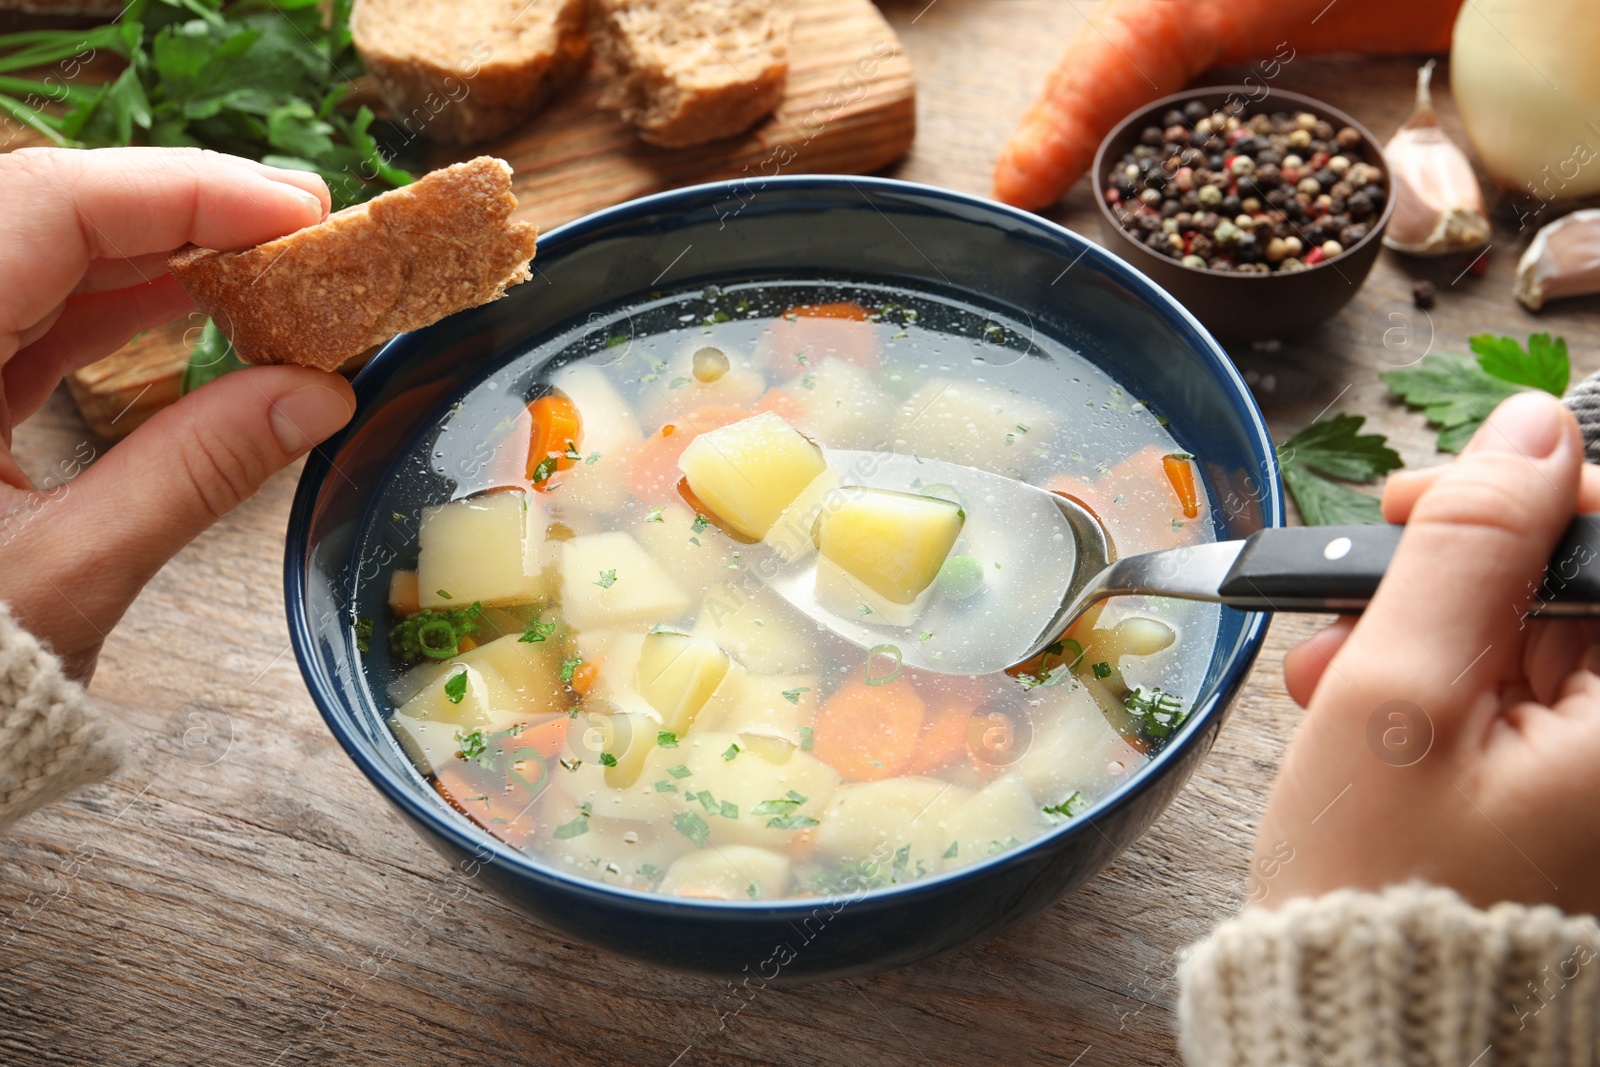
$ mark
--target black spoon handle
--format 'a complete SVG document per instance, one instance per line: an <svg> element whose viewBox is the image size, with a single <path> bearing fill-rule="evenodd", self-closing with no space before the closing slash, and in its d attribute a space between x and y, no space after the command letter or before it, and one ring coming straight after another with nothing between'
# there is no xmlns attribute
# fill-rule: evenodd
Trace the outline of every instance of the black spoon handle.
<svg viewBox="0 0 1600 1067"><path fill-rule="evenodd" d="M1353 612L1363 608L1378 586L1397 547L1403 527L1396 525L1353 525L1263 529L1250 536L1218 589L1224 602L1234 606L1261 610ZM1531 593L1530 613L1548 616L1600 616L1600 515L1577 516L1551 554L1543 583Z"/></svg>

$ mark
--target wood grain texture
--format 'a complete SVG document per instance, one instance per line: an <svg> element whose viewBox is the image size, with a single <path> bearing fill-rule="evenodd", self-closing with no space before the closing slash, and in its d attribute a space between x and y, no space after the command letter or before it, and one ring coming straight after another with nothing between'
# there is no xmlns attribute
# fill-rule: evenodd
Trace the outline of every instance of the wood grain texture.
<svg viewBox="0 0 1600 1067"><path fill-rule="evenodd" d="M905 156L915 131L915 83L910 62L893 31L870 0L806 0L797 4L785 98L771 117L744 135L689 149L667 150L643 144L630 127L597 105L606 70L598 63L577 87L561 95L525 129L488 143L439 151L430 162L440 167L488 152L506 159L515 171L513 186L522 206L517 215L545 230L607 206L658 191L708 181L789 173L872 173ZM103 438L119 439L179 396L179 380L192 343L181 329L172 335L153 333L71 376L70 387L88 424ZM425 133L428 116L420 114L410 131Z"/></svg>
<svg viewBox="0 0 1600 1067"><path fill-rule="evenodd" d="M151 585L109 640L94 692L112 706L131 742L125 775L31 819L0 839L0 1064L214 1065L324 1064L805 1065L1137 1067L1178 1062L1173 1014L1177 952L1238 906L1253 833L1278 760L1300 716L1280 685L1281 654L1318 620L1281 618L1207 763L1158 825L1088 886L1000 937L944 958L871 979L758 991L745 1007L723 983L662 973L585 949L534 926L452 872L395 817L330 739L303 688L287 646L280 592L281 537L296 473L288 472L183 552ZM1420 265L1385 253L1350 309L1312 335L1277 349L1235 353L1280 437L1330 409L1366 413L1415 466L1439 461L1420 418L1393 405L1378 379L1385 351L1367 337L1388 301L1407 301L1412 277L1428 275L1441 287L1433 348L1462 351L1468 334L1548 329L1566 336L1582 371L1600 367L1600 301L1575 301L1530 317L1509 297L1517 234L1502 226L1486 276L1457 278L1459 261ZM884 7L920 74L919 142L895 175L983 193L1001 143L1088 5L1046 0L895 0ZM1383 136L1405 117L1414 73L1410 61L1295 60L1279 81L1351 111ZM16 435L23 461L41 477L88 432L63 395ZM1092 233L1089 192L1080 184L1052 217ZM1446 105L1446 129L1461 131Z"/></svg>

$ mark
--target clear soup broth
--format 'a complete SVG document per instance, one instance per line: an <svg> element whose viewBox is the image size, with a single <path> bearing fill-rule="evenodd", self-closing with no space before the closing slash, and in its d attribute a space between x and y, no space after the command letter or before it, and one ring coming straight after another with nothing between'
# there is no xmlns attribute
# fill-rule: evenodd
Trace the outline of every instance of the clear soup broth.
<svg viewBox="0 0 1600 1067"><path fill-rule="evenodd" d="M913 881L1000 855L1072 819L1137 771L1180 727L1205 675L1217 629L1215 606L1127 597L1092 613L1038 660L987 677L931 673L900 664L899 648L962 638L889 622L873 654L831 635L766 588L752 561L764 546L731 532L686 490L678 460L697 437L769 412L822 448L884 450L982 467L1077 497L1099 515L1120 555L1213 539L1205 483L1162 419L1089 361L1022 324L938 296L873 284L764 283L663 295L590 323L518 356L474 385L417 440L391 476L364 530L361 558L389 591L385 618L356 620L369 681L410 761L450 805L485 831L556 870L610 884L691 898L748 901L859 891ZM944 558L923 598L953 604L1030 567L1028 543L994 543Z"/></svg>

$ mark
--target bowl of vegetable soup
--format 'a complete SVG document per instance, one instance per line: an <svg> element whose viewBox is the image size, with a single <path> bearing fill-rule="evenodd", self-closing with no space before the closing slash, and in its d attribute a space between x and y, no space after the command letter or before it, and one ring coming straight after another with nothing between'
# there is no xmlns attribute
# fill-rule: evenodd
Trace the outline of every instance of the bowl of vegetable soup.
<svg viewBox="0 0 1600 1067"><path fill-rule="evenodd" d="M540 238L536 278L499 301L390 342L355 379L360 408L348 430L308 457L289 522L286 581L291 638L308 687L339 744L406 821L465 876L567 936L667 968L766 981L841 976L902 966L993 933L1048 905L1101 869L1158 817L1207 751L1262 643L1265 617L1215 606L1136 597L1107 602L1032 662L983 676L948 673L940 658L1005 622L1043 548L954 488L913 477L894 493L860 489L828 456L937 459L1066 492L1095 511L1119 554L1240 537L1284 518L1271 440L1247 389L1217 344L1177 302L1120 259L1053 223L976 197L881 178L785 177L698 186L640 199L558 228ZM845 639L795 608L772 575L794 561L815 566L816 596L834 596L877 644Z"/></svg>

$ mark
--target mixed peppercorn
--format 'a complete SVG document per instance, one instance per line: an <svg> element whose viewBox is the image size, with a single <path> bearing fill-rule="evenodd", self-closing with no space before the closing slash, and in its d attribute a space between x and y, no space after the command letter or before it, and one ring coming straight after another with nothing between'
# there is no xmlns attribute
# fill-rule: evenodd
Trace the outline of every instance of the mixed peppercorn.
<svg viewBox="0 0 1600 1067"><path fill-rule="evenodd" d="M1241 273L1302 270L1339 256L1366 237L1381 215L1387 194L1382 168L1366 160L1362 135L1352 127L1337 128L1311 112L1235 115L1194 100L1164 113L1161 127L1150 125L1106 177L1105 200L1121 224L1152 250L1192 268Z"/></svg>

